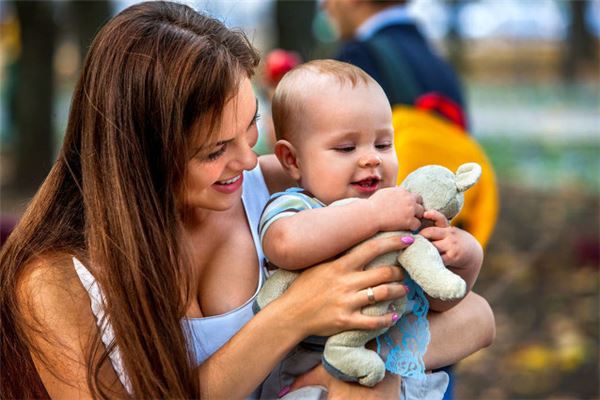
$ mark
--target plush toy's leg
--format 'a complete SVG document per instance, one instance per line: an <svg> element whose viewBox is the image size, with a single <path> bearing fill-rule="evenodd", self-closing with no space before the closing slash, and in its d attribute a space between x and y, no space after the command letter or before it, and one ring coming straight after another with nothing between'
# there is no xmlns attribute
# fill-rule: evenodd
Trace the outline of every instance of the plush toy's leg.
<svg viewBox="0 0 600 400"><path fill-rule="evenodd" d="M363 331L347 331L330 337L325 346L323 357L323 363L325 368L330 374L338 379L346 381L357 382L362 385L372 387L383 379L385 374L385 366L383 361L377 353L364 347L365 343L377 336ZM374 332L379 334L384 332Z"/></svg>
<svg viewBox="0 0 600 400"><path fill-rule="evenodd" d="M438 251L429 241L422 236L418 235L414 235L415 242L399 254L398 260L412 278L426 293L435 298L446 300L461 298L466 294L466 284L463 279L446 268Z"/></svg>
<svg viewBox="0 0 600 400"><path fill-rule="evenodd" d="M327 371L336 378L346 381L357 382L365 386L373 386L382 380L385 374L385 365L379 355L374 351L366 349L364 346L368 341L386 332L388 328L370 331L355 330L342 332L330 337L326 343L323 355L323 364ZM390 302L386 301L362 308L363 314L372 315L382 315L386 312Z"/></svg>
<svg viewBox="0 0 600 400"><path fill-rule="evenodd" d="M279 269L272 274L266 281L262 288L260 290L254 302L253 307L254 313L257 313L271 302L282 295L297 277L300 274L295 272Z"/></svg>

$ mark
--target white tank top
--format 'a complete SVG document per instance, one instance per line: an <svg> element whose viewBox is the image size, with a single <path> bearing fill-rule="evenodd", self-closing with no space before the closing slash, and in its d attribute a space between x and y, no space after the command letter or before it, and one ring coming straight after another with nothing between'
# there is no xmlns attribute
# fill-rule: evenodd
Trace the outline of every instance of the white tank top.
<svg viewBox="0 0 600 400"><path fill-rule="evenodd" d="M259 269L259 278L256 291L243 305L224 314L201 318L184 318L182 322L187 338L189 349L198 366L223 345L253 317L252 304L265 278L265 271L262 265L264 258L257 231L260 216L265 205L269 198L269 193L259 165L252 170L244 172L242 194L242 201L257 253ZM95 279L83 264L77 259L73 258L74 267L84 287L89 293L92 310L102 334L102 340L106 347L114 340L114 333L107 318L102 325L104 315L103 294ZM115 349L109 356L116 372L125 388L131 393L131 386L123 366L119 349Z"/></svg>

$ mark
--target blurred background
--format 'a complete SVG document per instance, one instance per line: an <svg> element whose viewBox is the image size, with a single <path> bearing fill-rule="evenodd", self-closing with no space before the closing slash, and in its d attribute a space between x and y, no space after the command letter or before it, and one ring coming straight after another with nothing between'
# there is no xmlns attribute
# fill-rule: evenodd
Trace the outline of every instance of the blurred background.
<svg viewBox="0 0 600 400"><path fill-rule="evenodd" d="M496 343L457 365L456 399L600 399L599 365L600 165L600 0L581 1L549 0L412 0L410 7L431 42L457 68L465 88L473 136L483 145L495 168L500 189L501 210L496 229L487 248L485 264L475 289L491 303L497 320ZM91 38L104 21L133 1L9 1L0 1L0 200L3 236L9 231L48 172L61 143L73 87ZM212 1L186 1L192 6L222 19L228 26L242 28L264 55L276 47L293 51L303 60L332 57L340 43L316 1ZM264 86L266 72L262 67L255 81L256 89L264 104L261 114L268 115L268 91ZM266 153L270 149L268 118L264 118L263 133L256 152Z"/></svg>

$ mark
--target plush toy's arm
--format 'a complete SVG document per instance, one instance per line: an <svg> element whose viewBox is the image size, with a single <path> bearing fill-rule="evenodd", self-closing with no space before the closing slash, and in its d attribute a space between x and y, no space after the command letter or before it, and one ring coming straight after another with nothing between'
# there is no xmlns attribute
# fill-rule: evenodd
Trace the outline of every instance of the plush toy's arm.
<svg viewBox="0 0 600 400"><path fill-rule="evenodd" d="M371 213L372 207L364 200L357 199L344 205L304 210L293 215L281 218L271 223L264 235L262 244L265 255L271 262L283 269L294 270L305 268L333 257L362 241L374 235L378 229L376 222Z"/></svg>
<svg viewBox="0 0 600 400"><path fill-rule="evenodd" d="M483 251L481 246L477 240L469 233L461 229L454 227L430 227L422 230L420 234L430 240L434 246L438 249L447 268L463 278L466 283L467 294L471 290L481 269L483 258ZM442 301L438 299L429 298L431 310L440 312L448 310L458 303L460 299L449 301Z"/></svg>

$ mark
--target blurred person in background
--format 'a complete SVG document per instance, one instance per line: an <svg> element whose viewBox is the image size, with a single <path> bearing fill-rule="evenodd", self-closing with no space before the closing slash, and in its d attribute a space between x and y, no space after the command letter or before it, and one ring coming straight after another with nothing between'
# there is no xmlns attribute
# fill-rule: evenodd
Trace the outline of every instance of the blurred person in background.
<svg viewBox="0 0 600 400"><path fill-rule="evenodd" d="M452 104L460 111L460 117L456 118L443 111L444 106L437 109L441 115L466 128L466 104L460 81L452 66L436 53L425 37L414 19L408 11L408 0L387 1L367 0L323 0L322 5L334 27L344 42L334 58L358 66L374 78L383 88L392 104L400 103L414 105L424 100ZM390 82L386 80L378 58L370 44L377 39L386 47L391 57L402 63L405 69L396 73L410 76L410 84L416 88L416 96L410 93L402 93L395 98L391 94ZM430 97L420 100L422 95L430 95Z"/></svg>

